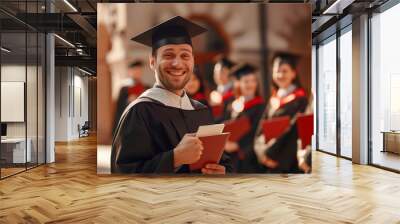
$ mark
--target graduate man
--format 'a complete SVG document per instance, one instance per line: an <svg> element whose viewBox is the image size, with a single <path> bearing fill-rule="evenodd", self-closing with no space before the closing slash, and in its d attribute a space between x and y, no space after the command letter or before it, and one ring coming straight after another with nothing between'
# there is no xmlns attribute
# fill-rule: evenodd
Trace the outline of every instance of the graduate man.
<svg viewBox="0 0 400 224"><path fill-rule="evenodd" d="M111 159L111 172L116 173L191 173L188 164L194 163L200 158L203 149L202 142L196 137L187 133L195 133L199 126L213 124L213 118L207 107L197 101L190 99L183 88L189 80L194 68L194 58L191 38L205 32L204 28L181 17L177 16L148 30L131 39L152 48L152 54L149 60L150 66L156 76L156 84L142 94L126 108L119 123L113 139ZM224 153L219 164L208 164L198 172L205 174L224 174L232 169L228 156Z"/></svg>

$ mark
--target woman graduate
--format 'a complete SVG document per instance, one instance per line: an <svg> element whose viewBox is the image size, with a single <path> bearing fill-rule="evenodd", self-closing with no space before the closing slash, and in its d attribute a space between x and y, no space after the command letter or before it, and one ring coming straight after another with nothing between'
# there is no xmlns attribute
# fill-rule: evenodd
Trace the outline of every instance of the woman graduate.
<svg viewBox="0 0 400 224"><path fill-rule="evenodd" d="M229 153L233 163L235 171L241 173L254 173L258 171L258 163L253 148L254 139L258 124L262 116L265 109L265 103L259 92L258 81L256 74L257 71L255 67L249 64L244 64L237 66L233 69L232 74L236 79L238 83L238 96L232 103L231 119L236 120L246 116L250 123L251 127L250 131L246 134L237 142L229 142L226 144L225 151Z"/></svg>
<svg viewBox="0 0 400 224"><path fill-rule="evenodd" d="M284 116L289 116L293 120L296 114L304 112L307 106L307 97L304 89L301 87L296 69L297 63L297 58L291 54L282 53L275 55L273 62L273 92L266 110L263 115L264 119L273 118ZM288 129L288 131L278 138L270 140L266 142L263 134L261 122L260 123L255 140L254 149L258 158L259 162L263 164L260 171L261 172L296 173L301 172L298 167L297 154L297 141L298 137L295 122L291 122L291 125Z"/></svg>
<svg viewBox="0 0 400 224"><path fill-rule="evenodd" d="M204 105L208 106L208 102L204 92L205 92L204 83L204 82L200 74L199 68L196 65L194 68L194 71L188 83L186 84L185 89L185 90L189 96L191 98L198 101Z"/></svg>
<svg viewBox="0 0 400 224"><path fill-rule="evenodd" d="M222 106L220 114L214 114L215 119L217 123L224 121L229 119L231 111L228 109L228 105L232 103L235 97L233 90L233 81L230 76L231 70L234 65L232 61L225 57L223 57L215 64L213 77L215 82L218 88L210 93L210 104L213 106L218 106L218 105Z"/></svg>
<svg viewBox="0 0 400 224"><path fill-rule="evenodd" d="M111 171L121 173L187 173L192 172L189 168L189 164L195 163L200 157L203 149L202 142L196 137L187 133L195 133L199 126L213 124L213 118L207 107L197 101L190 99L183 88L188 82L193 71L194 63L193 51L191 38L205 32L204 28L181 17L177 16L146 31L133 38L133 40L152 48L152 54L149 59L150 68L155 72L156 82L154 87L149 89L140 95L138 99L131 103L124 112L119 123L113 139L111 158ZM205 174L224 174L231 170L229 158L223 154L219 164L211 163L196 171Z"/></svg>

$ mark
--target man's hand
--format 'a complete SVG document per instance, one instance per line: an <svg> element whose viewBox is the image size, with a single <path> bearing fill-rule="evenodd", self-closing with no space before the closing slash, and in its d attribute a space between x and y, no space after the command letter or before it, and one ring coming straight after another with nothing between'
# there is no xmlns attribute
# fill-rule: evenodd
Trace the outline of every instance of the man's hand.
<svg viewBox="0 0 400 224"><path fill-rule="evenodd" d="M206 164L204 168L201 169L202 173L205 174L224 174L226 173L225 168L225 167L219 164L214 164L208 163L210 164Z"/></svg>
<svg viewBox="0 0 400 224"><path fill-rule="evenodd" d="M271 168L275 168L280 164L277 161L273 160L267 156L265 155L264 154L262 161L261 160L262 164L263 164L268 167Z"/></svg>
<svg viewBox="0 0 400 224"><path fill-rule="evenodd" d="M202 150L204 149L202 143L199 139L198 137L193 136L189 135L185 135L180 142L176 147L174 150L174 167L178 167L184 164L190 164L194 163L198 160L199 160L202 154Z"/></svg>

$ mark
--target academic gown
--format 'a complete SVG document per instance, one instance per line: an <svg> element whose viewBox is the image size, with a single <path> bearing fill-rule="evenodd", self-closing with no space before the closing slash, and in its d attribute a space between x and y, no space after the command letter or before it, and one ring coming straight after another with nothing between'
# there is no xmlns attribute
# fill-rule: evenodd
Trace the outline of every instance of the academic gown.
<svg viewBox="0 0 400 224"><path fill-rule="evenodd" d="M122 114L126 108L129 104L129 96L134 95L138 96L144 92L148 87L139 82L136 82L135 85L129 86L125 86L120 89L119 95L118 97L116 110L113 130L115 131Z"/></svg>
<svg viewBox="0 0 400 224"><path fill-rule="evenodd" d="M198 92L192 96L189 97L193 99L208 107L209 105L206 97L202 92Z"/></svg>
<svg viewBox="0 0 400 224"><path fill-rule="evenodd" d="M270 158L278 162L279 163L278 167L272 169L264 166L260 166L260 172L283 173L298 173L303 172L298 168L297 151L297 142L298 136L296 123L293 123L290 127L288 131L278 138L277 138L275 143L266 150L265 154ZM304 89L300 88L296 88L293 92L285 97L280 99L275 95L272 96L269 104L264 114L264 118L272 118L284 116L288 115L291 119L298 113L303 113L307 106L307 98ZM272 114L268 115L268 111L271 110L272 104L276 104L277 109L273 110ZM256 137L263 134L260 126Z"/></svg>
<svg viewBox="0 0 400 224"><path fill-rule="evenodd" d="M213 124L213 118L208 108L197 101L190 99L186 95L178 102L172 98L180 97L166 90L157 87L153 87L141 95L137 101L132 103L125 111L113 140L111 160L112 173L190 173L188 164L174 169L174 157L173 150L179 143L186 133L195 133L200 125L206 125ZM224 153L219 163L226 167L226 172L230 172L232 168L229 157Z"/></svg>
<svg viewBox="0 0 400 224"><path fill-rule="evenodd" d="M238 119L243 116L245 116L249 119L251 127L250 131L245 135L238 141L239 148L240 148L237 154L238 158L237 168L237 172L242 173L256 173L258 170L258 163L256 155L253 150L254 146L254 138L257 130L257 126L262 116L265 109L266 105L263 99L259 96L258 96L250 100L244 104L244 108L242 112L238 115L236 119Z"/></svg>
<svg viewBox="0 0 400 224"><path fill-rule="evenodd" d="M234 100L235 100L235 96L232 89L228 89L222 96L222 105L223 107L221 116L217 118L215 118L216 123L221 123L230 119L231 117L231 105Z"/></svg>

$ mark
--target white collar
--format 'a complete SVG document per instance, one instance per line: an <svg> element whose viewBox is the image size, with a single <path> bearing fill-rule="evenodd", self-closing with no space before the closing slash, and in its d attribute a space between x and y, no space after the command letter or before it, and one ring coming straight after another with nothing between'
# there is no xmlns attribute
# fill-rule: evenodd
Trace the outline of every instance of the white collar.
<svg viewBox="0 0 400 224"><path fill-rule="evenodd" d="M227 84L223 85L218 85L217 87L217 91L223 94L224 93L230 89L232 88L233 84L230 80Z"/></svg>
<svg viewBox="0 0 400 224"><path fill-rule="evenodd" d="M243 101L246 102L247 102L255 98L255 95L251 95L253 96L243 96L245 100Z"/></svg>
<svg viewBox="0 0 400 224"><path fill-rule="evenodd" d="M277 96L280 98L285 97L292 93L296 88L296 86L292 84L286 88L279 88L279 90L277 92Z"/></svg>
<svg viewBox="0 0 400 224"><path fill-rule="evenodd" d="M194 108L188 96L184 90L183 96L179 96L161 87L154 85L153 87L147 90L143 93L141 94L139 98L144 97L150 98L162 103L167 106L168 106L185 110L194 110Z"/></svg>

